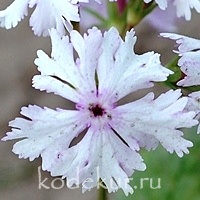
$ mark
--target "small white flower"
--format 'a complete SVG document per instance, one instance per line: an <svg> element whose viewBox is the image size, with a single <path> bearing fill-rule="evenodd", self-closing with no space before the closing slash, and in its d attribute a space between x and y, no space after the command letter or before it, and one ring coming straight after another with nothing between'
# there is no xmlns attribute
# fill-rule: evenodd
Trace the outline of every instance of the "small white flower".
<svg viewBox="0 0 200 200"><path fill-rule="evenodd" d="M200 40L184 36L176 34L166 33L162 33L161 36L167 38L174 40L175 40L178 45L178 51L174 51L180 55L181 57L178 62L178 64L181 68L181 71L186 75L183 80L179 81L178 84L178 85L183 86L187 86L200 85Z"/></svg>
<svg viewBox="0 0 200 200"><path fill-rule="evenodd" d="M33 86L42 91L52 92L74 102L77 110L70 110L42 108L35 106L23 107L20 113L30 120L18 118L11 122L12 130L2 140L23 139L14 145L13 150L21 158L28 158L32 160L40 156L42 157L42 168L51 172L51 175L66 177L68 187L78 183L72 181L77 175L78 168L79 181L84 191L96 186L100 178L107 187L110 193L122 188L126 195L134 191L129 185L129 178L135 170L144 171L146 167L139 153L140 147L145 147L149 149L155 149L159 142L169 153L176 152L178 156L183 156L183 153L188 153L188 147L192 146L191 142L182 138L183 133L178 129L184 127L190 127L198 124L193 118L196 113L183 111L187 102L187 98L180 98L181 94L180 90L167 92L154 100L154 96L152 92L139 100L119 106L118 101L127 95L140 89L152 87L154 82L165 81L172 72L160 65L159 55L151 52L140 55L133 53L133 46L136 41L133 30L127 33L124 42L116 29L112 28L103 35L97 28L92 28L83 37L76 31L70 31L70 42L68 35L61 38L55 30L51 30L52 50L51 58L42 51L38 51L38 58L34 61L42 75L33 76ZM74 138L82 135L82 139L76 144L71 145ZM78 53L78 58L74 61L74 50Z"/></svg>
<svg viewBox="0 0 200 200"><path fill-rule="evenodd" d="M4 10L0 12L0 27L4 27L7 29L17 26L17 25L24 17L28 15L28 7L32 8L35 7L35 9L32 14L30 18L30 25L35 34L39 36L41 35L45 36L49 35L48 29L56 28L58 32L63 36L65 32L65 27L68 31L72 31L72 27L71 20L76 22L80 21L78 10L78 2L87 2L87 0L83 0L79 1L75 0L16 0Z"/></svg>
<svg viewBox="0 0 200 200"><path fill-rule="evenodd" d="M199 14L200 12L200 0L155 0L155 1L162 10L165 10L167 8L168 4L173 4L177 9L177 17L185 17L186 20L191 20L191 9L195 9ZM144 0L145 3L148 3L152 1L153 0Z"/></svg>
<svg viewBox="0 0 200 200"><path fill-rule="evenodd" d="M182 72L184 73L185 77L177 83L177 85L186 87L189 86L200 86L200 40L180 35L176 34L166 33L162 33L161 36L174 40L175 40L178 45L178 51L173 51L177 53L182 57L178 60L178 64L180 67ZM189 101L186 107L189 110L194 110L196 113L196 119L200 120L200 92L194 92L189 95ZM200 124L197 132L200 133Z"/></svg>
<svg viewBox="0 0 200 200"><path fill-rule="evenodd" d="M195 9L199 14L200 12L200 0L174 0L174 4L177 8L177 16L180 17L186 17L184 18L188 21L191 20L191 9Z"/></svg>

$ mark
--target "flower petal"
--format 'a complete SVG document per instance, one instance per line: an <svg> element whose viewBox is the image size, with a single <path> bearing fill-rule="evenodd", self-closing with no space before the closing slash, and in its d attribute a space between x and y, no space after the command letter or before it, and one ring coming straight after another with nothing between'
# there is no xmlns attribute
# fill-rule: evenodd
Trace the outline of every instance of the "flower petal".
<svg viewBox="0 0 200 200"><path fill-rule="evenodd" d="M13 147L13 152L19 155L20 158L28 158L32 161L45 151L52 146L56 152L62 147L68 148L70 143L80 132L86 128L84 123L80 124L80 114L76 111L67 111L59 109L57 111L46 108L43 109L37 106L31 106L27 107L23 107L21 113L23 115L31 120L27 120L20 118L16 118L14 121L10 122L10 126L12 126L12 132L8 132L6 136L1 140L5 141L15 139L23 139L15 144ZM49 164L43 161L43 165L46 166Z"/></svg>
<svg viewBox="0 0 200 200"><path fill-rule="evenodd" d="M178 17L182 17L183 15L187 21L191 20L191 9L195 8L194 9L199 13L200 13L200 1L198 0L186 0L188 1L182 0L174 0L174 4L177 8L177 15Z"/></svg>
<svg viewBox="0 0 200 200"><path fill-rule="evenodd" d="M186 75L183 80L179 81L178 84L178 85L183 86L189 86L196 85L200 85L200 40L195 39L184 36L178 35L176 34L162 33L161 36L175 40L178 45L178 52L181 57L178 62L178 64L181 68L181 71Z"/></svg>
<svg viewBox="0 0 200 200"><path fill-rule="evenodd" d="M165 38L168 38L174 40L178 45L178 54L179 52L181 56L182 54L183 53L195 50L199 50L200 48L200 40L199 40L192 38L184 36L178 34L168 33L161 33L160 35Z"/></svg>
<svg viewBox="0 0 200 200"><path fill-rule="evenodd" d="M183 152L188 153L187 148L192 146L192 143L182 138L183 133L177 129L185 127L189 128L196 125L197 121L192 118L196 117L194 112L186 112L184 109L187 103L187 98L179 98L181 94L180 90L172 91L172 90L156 98L158 99L153 100L153 96L151 93L146 96L142 99L136 101L116 108L116 114L112 117L115 118L115 122L110 125L118 132L118 127L117 125L120 120L121 126L126 126L129 131L129 135L136 139L140 144L142 146L146 146L149 150L152 144L152 149L155 149L159 141L166 150L171 153L175 151L179 157L183 156ZM143 138L146 134L150 141L145 144ZM121 133L123 138L123 133ZM152 138L155 137L155 139Z"/></svg>
<svg viewBox="0 0 200 200"><path fill-rule="evenodd" d="M196 115L196 117L195 118L200 122L200 91L196 92L194 92L189 94L189 100L187 105L186 108L187 112L188 110L191 111L195 111ZM200 132L200 123L199 125L197 131L198 135Z"/></svg>
<svg viewBox="0 0 200 200"><path fill-rule="evenodd" d="M56 78L49 76L35 75L33 79L33 87L40 90L40 91L44 91L44 90L48 93L53 92L53 93L76 103L79 102L80 98L80 95L77 90L72 87L68 84L59 80Z"/></svg>
<svg viewBox="0 0 200 200"><path fill-rule="evenodd" d="M128 31L124 42L119 36L119 34L115 28L112 28L105 34L103 43L102 44L103 51L100 56L97 71L99 82L99 94L103 96L105 100L112 97L112 103L117 101L132 92L136 91L140 89L151 87L153 86L153 81L165 81L168 75L174 73L167 69L160 64L159 55L152 52L146 53L142 55L138 55L134 54L133 50L133 46L136 41L136 37L134 36L134 32L132 29L129 33Z"/></svg>
<svg viewBox="0 0 200 200"><path fill-rule="evenodd" d="M184 53L180 59L179 58L178 65L181 66L181 71L186 75L183 80L180 81L176 84L182 86L187 86L200 85L200 50L193 52Z"/></svg>
<svg viewBox="0 0 200 200"><path fill-rule="evenodd" d="M34 34L39 36L43 35L44 36L48 36L49 34L48 28L49 29L53 28L51 27L57 27L61 28L58 30L62 36L65 32L64 28L65 27L60 25L64 23L63 22L61 16L60 17L56 12L55 8L53 8L49 1L43 0L44 1L36 0L30 0L30 6L32 9L35 5L35 9L32 14L30 18L30 27L31 25L33 32L34 30ZM57 15L57 16L54 14L52 13L56 13ZM58 21L59 16L60 18ZM44 11L45 9L45 13ZM48 15L48 19L47 17Z"/></svg>
<svg viewBox="0 0 200 200"><path fill-rule="evenodd" d="M45 36L49 36L49 29L56 28L58 33L61 35L64 35L66 31L65 30L71 31L73 28L71 21L75 21L76 22L80 21L79 12L79 7L78 2L88 2L87 0L83 0L79 1L75 0L16 0L4 10L0 12L0 27L4 27L7 29L17 26L18 22L20 22L24 17L24 16L28 15L28 7L32 8L35 7L35 8L30 18L30 25L35 35L41 36L41 35Z"/></svg>
<svg viewBox="0 0 200 200"><path fill-rule="evenodd" d="M57 0L56 2L53 0L48 1L46 0L41 1L39 0L30 0L30 6L31 8L35 6L36 5L35 9L30 19L30 25L32 28L35 34L39 36L41 35L45 36L49 35L48 29L55 28L56 28L58 32L61 36L65 34L65 27L69 31L73 30L72 29L72 25L70 21L80 21L79 15L78 12L78 7L77 2L72 4L70 0Z"/></svg>
<svg viewBox="0 0 200 200"><path fill-rule="evenodd" d="M15 0L12 4L8 6L5 10L1 11L0 12L0 27L6 27L4 28L9 29L13 27L16 27L19 22L26 16L28 15L28 4L30 0Z"/></svg>
<svg viewBox="0 0 200 200"><path fill-rule="evenodd" d="M185 17L186 20L191 20L191 9L195 8L194 9L199 13L200 13L200 1L198 0L186 0L188 1L182 0L155 0L155 1L158 5L161 8L159 9L165 10L169 4L174 4L172 5L176 6L177 12L177 17ZM144 0L145 3L148 3L152 1L153 0Z"/></svg>
<svg viewBox="0 0 200 200"><path fill-rule="evenodd" d="M87 91L96 91L96 86L95 73L97 64L101 51L102 35L100 31L95 27L92 27L94 28L88 30L88 34L84 34L83 38L77 31L71 31L70 35L71 37L71 41L74 48L78 54L78 60L77 60L80 72L80 73L87 83L88 87Z"/></svg>
<svg viewBox="0 0 200 200"><path fill-rule="evenodd" d="M81 142L69 149L62 153L62 158L59 158L55 165L50 169L52 175L55 176L62 175L63 177L67 177L67 184L69 188L74 184L82 184L84 191L89 190L93 187L98 186L99 178L103 181L108 188L108 192L113 192L121 188L123 189L126 195L133 192L132 188L128 185L129 181L128 177L136 170L144 170L145 166L142 159L140 155L126 146L116 135L115 133L108 128L107 130L101 130L97 131L95 127L91 127L81 141ZM78 177L78 181L74 179ZM91 181L84 181L89 180Z"/></svg>

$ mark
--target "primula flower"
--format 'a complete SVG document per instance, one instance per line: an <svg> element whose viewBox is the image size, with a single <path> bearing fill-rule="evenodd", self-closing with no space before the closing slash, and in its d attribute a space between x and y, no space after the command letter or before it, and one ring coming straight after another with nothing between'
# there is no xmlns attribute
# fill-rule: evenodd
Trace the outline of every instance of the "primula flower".
<svg viewBox="0 0 200 200"><path fill-rule="evenodd" d="M155 0L155 1L162 10L165 10L169 4L173 4L177 9L177 17L185 17L186 20L191 20L191 9L195 8L194 9L199 13L200 13L200 0ZM153 0L144 0L145 3L148 3L152 1Z"/></svg>
<svg viewBox="0 0 200 200"><path fill-rule="evenodd" d="M178 62L178 66L179 64L181 71L185 74L184 79L180 80L177 84L177 85L186 87L191 86L200 86L200 40L180 35L176 34L166 33L162 33L161 36L174 40L175 40L178 45L178 51L173 51L177 53L178 53L181 57ZM200 120L200 92L194 92L189 95L190 99L187 107L188 107L189 110L193 110L195 111L197 116L195 117ZM198 128L198 133L200 133L200 124Z"/></svg>
<svg viewBox="0 0 200 200"><path fill-rule="evenodd" d="M103 34L96 28L92 28L83 37L76 31L70 31L70 41L68 35L61 38L55 30L51 30L52 50L51 57L42 51L38 51L38 58L34 61L42 75L33 76L33 86L42 91L52 92L74 102L76 109L72 110L41 108L35 105L22 108L21 114L27 118L17 118L9 124L14 128L1 140L23 139L14 145L13 150L21 158L29 158L31 161L40 156L42 157L42 169L50 171L52 176L59 176L66 177L68 188L74 184L82 184L83 191L88 190L98 185L98 181L102 180L110 193L122 188L126 195L133 192L128 179L135 170L143 171L146 167L139 153L140 147L145 147L149 150L156 148L159 142L169 153L176 152L179 157L188 152L188 147L192 146L191 142L182 138L183 134L178 128L195 126L197 122L193 118L196 113L183 111L187 102L187 97L181 98L181 90L170 91L154 99L154 94L150 93L141 99L122 105L118 104L119 100L131 93L144 88L148 88L153 86L152 82L165 81L172 72L160 65L159 54L149 52L139 56L133 52L133 46L136 41L133 30L127 33L124 42L115 28L113 28ZM80 142L73 143L74 139L79 136ZM78 183L74 179L78 172L79 179ZM75 60L74 49L78 56Z"/></svg>
<svg viewBox="0 0 200 200"><path fill-rule="evenodd" d="M20 22L24 17L28 15L28 7L33 8L35 5L35 9L32 14L30 18L30 25L35 34L39 36L41 35L46 36L49 34L48 29L56 28L58 32L63 36L65 32L65 27L68 31L72 31L72 27L71 20L76 22L80 21L78 10L78 2L87 2L87 0L83 0L79 1L75 0L16 0L4 10L0 12L0 27L4 27L7 29L17 26L18 22Z"/></svg>
<svg viewBox="0 0 200 200"><path fill-rule="evenodd" d="M200 40L184 36L176 34L166 33L161 33L160 36L174 40L175 40L178 45L178 51L174 51L180 55L181 57L178 62L178 64L181 68L182 72L186 75L183 80L179 81L178 84L178 85L183 86L189 86L196 85L200 85Z"/></svg>

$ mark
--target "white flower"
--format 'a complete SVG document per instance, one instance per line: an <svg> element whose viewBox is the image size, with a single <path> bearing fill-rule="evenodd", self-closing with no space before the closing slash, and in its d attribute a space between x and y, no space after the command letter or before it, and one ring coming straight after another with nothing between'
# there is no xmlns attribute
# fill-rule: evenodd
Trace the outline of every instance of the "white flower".
<svg viewBox="0 0 200 200"><path fill-rule="evenodd" d="M200 12L200 0L174 0L174 4L177 8L177 16L180 17L185 17L185 19L189 21L190 19L191 21L191 9L195 9L199 14Z"/></svg>
<svg viewBox="0 0 200 200"><path fill-rule="evenodd" d="M173 51L177 53L182 57L178 60L178 64L180 67L182 72L184 73L185 77L177 83L177 85L186 87L189 86L200 86L200 40L180 35L176 34L166 33L162 33L161 36L174 40L175 40L178 45L178 51ZM188 110L194 110L196 113L196 119L200 120L200 92L194 92L189 95L189 101L187 106ZM197 132L200 133L200 124Z"/></svg>
<svg viewBox="0 0 200 200"><path fill-rule="evenodd" d="M168 4L173 4L177 9L177 17L185 17L186 20L191 20L191 9L195 8L194 9L199 13L200 13L200 0L155 0L155 1L162 10L165 10L167 8ZM144 0L145 3L148 3L152 1L153 0Z"/></svg>
<svg viewBox="0 0 200 200"><path fill-rule="evenodd" d="M78 2L87 2L87 0L83 0L79 1L75 0L16 0L4 10L0 12L0 27L4 27L7 29L17 26L18 22L20 22L24 17L28 15L28 7L33 8L35 5L35 9L32 14L30 18L30 25L35 34L39 36L41 35L46 36L49 34L48 29L56 28L58 32L63 36L65 32L65 27L68 31L72 31L72 26L71 21L76 21L76 22L80 21L78 10Z"/></svg>
<svg viewBox="0 0 200 200"><path fill-rule="evenodd" d="M178 45L178 51L174 51L180 55L181 57L178 62L178 64L181 68L181 71L186 75L183 80L179 81L178 84L178 85L183 86L187 86L200 85L200 40L184 36L176 34L166 33L162 33L161 36L167 38L174 40L175 40Z"/></svg>
<svg viewBox="0 0 200 200"><path fill-rule="evenodd" d="M133 53L133 46L136 41L133 30L127 33L124 42L120 37L116 29L112 28L103 35L97 28L92 28L83 37L76 31L70 31L70 42L68 36L61 38L55 30L51 30L52 50L51 58L42 51L38 51L38 58L34 61L42 75L33 76L33 86L42 91L52 92L74 102L76 106L76 110L51 109L34 106L23 107L20 113L30 120L18 118L11 122L12 130L2 140L23 139L14 145L13 150L21 158L28 158L32 160L40 156L42 157L42 168L51 172L51 176L60 176L66 177L69 188L74 184L82 184L83 192L97 185L100 178L107 187L110 193L122 188L126 195L134 191L129 185L129 178L135 170L145 170L145 165L142 158L138 152L140 148L155 149L159 142L169 153L176 152L179 157L188 152L187 148L192 146L191 142L182 138L183 133L178 129L184 127L190 127L197 124L193 118L196 113L183 111L188 98L180 98L181 94L180 90L167 92L154 100L154 96L152 92L139 100L123 105L118 105L118 101L127 95L140 89L152 87L154 81L165 81L172 72L160 65L159 56L153 52L137 55ZM78 135L83 137L77 144L71 144ZM78 170L79 182L72 181L77 175ZM74 61L74 49L79 57Z"/></svg>

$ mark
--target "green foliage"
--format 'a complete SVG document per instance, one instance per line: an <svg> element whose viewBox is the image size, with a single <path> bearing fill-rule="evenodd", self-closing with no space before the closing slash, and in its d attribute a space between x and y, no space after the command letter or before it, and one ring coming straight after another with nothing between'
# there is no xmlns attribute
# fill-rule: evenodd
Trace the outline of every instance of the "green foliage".
<svg viewBox="0 0 200 200"><path fill-rule="evenodd" d="M174 74L170 75L165 83L166 85L173 89L177 89L178 88L177 83L182 77L183 76L182 71L181 72L179 65L178 67L178 62L179 58L177 55L167 66L167 68L174 72Z"/></svg>
<svg viewBox="0 0 200 200"><path fill-rule="evenodd" d="M168 153L161 146L154 151L148 152L146 151L142 152L147 168L146 172L136 172L133 176L133 180L131 183L132 187L137 186L137 189L135 189L134 194L130 195L127 197L121 192L117 193L116 198L118 200L181 200L190 200L188 199L196 200L200 200L200 154L199 150L200 146L200 136L195 133L195 129L194 131L190 132L187 139L191 140L194 144L194 147L190 148L190 154L185 156L181 158L174 154L172 155ZM152 186L154 187L158 186L158 178L161 178L160 189L150 189L150 181L143 181L143 188L140 188L141 185L140 182L142 178L152 178Z"/></svg>
<svg viewBox="0 0 200 200"><path fill-rule="evenodd" d="M120 14L119 9L117 2L111 2L107 1L107 11L108 17L106 18L102 17L97 11L89 8L84 9L94 17L99 20L100 24L97 26L100 28L108 29L112 27L116 27L118 30L121 36L125 36L126 31L128 31L132 28L133 28L147 15L158 5L154 2L152 2L147 4L142 0L131 0L127 1L124 9Z"/></svg>

